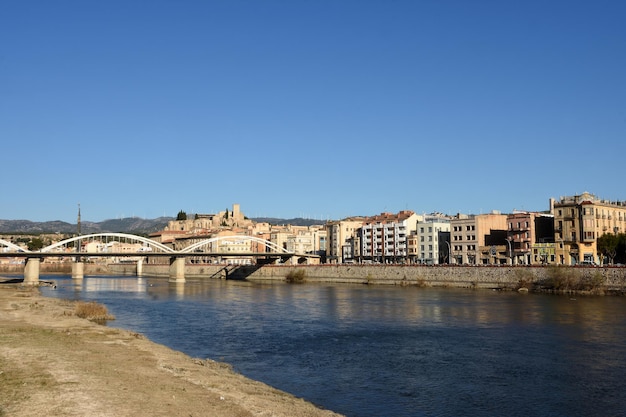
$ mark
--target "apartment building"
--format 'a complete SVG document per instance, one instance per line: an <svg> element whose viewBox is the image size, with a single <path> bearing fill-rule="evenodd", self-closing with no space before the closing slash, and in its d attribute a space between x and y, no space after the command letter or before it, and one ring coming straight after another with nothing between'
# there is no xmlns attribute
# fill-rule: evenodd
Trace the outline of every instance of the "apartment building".
<svg viewBox="0 0 626 417"><path fill-rule="evenodd" d="M562 197L557 201L551 199L551 210L554 215L554 222L557 263L571 265L582 263L595 263L599 262L597 250L597 239L604 234L617 234L626 232L626 201L616 201L602 200L589 193L585 192L580 195Z"/></svg>
<svg viewBox="0 0 626 417"><path fill-rule="evenodd" d="M449 263L450 247L450 219L443 217L426 216L423 221L417 224L416 231L407 238L408 259L410 263L431 264Z"/></svg>
<svg viewBox="0 0 626 417"><path fill-rule="evenodd" d="M357 231L362 225L365 219L364 217L353 217L342 220L326 222L325 228L327 236L326 259L328 263L342 263L348 260L354 260L354 239Z"/></svg>
<svg viewBox="0 0 626 417"><path fill-rule="evenodd" d="M488 214L468 215L460 214L450 220L450 227L451 263L458 264L468 264L472 265L497 263L502 264L506 263L506 246L509 242L507 240L507 216L495 211Z"/></svg>
<svg viewBox="0 0 626 417"><path fill-rule="evenodd" d="M554 250L550 251L550 244L554 245L554 215L535 212L519 211L515 211L507 216L508 227L507 232L507 238L510 252L508 254L513 265L522 265L554 263L554 256L549 256Z"/></svg>
<svg viewBox="0 0 626 417"><path fill-rule="evenodd" d="M358 229L355 241L357 249L355 255L360 262L367 261L381 263L395 263L406 262L408 254L407 247L407 236L416 232L418 222L424 217L418 215L411 211L403 210L396 214L386 213L366 218L360 229Z"/></svg>
<svg viewBox="0 0 626 417"><path fill-rule="evenodd" d="M289 225L284 227L276 228L272 227L270 234L270 241L291 252L302 254L310 254L325 255L326 247L326 231L324 227L320 225L304 226L293 226Z"/></svg>

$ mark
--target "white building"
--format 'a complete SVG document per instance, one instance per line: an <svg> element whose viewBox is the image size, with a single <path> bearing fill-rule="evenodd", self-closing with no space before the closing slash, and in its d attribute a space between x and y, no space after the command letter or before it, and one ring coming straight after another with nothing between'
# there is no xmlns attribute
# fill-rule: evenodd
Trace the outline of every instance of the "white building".
<svg viewBox="0 0 626 417"><path fill-rule="evenodd" d="M424 264L439 264L440 261L448 263L450 258L450 246L449 242L450 236L450 220L443 218L434 218L430 217L423 222L418 223L416 233L415 232L416 257L413 261Z"/></svg>

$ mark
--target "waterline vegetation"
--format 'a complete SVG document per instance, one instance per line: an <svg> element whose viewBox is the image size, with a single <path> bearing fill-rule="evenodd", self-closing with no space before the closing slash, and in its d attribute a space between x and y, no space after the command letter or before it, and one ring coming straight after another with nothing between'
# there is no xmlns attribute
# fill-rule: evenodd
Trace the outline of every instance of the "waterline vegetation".
<svg viewBox="0 0 626 417"><path fill-rule="evenodd" d="M103 305L93 301L91 302L77 302L75 307L74 314L78 317L90 320L99 324L104 324L108 321L116 319L113 315L108 312L107 308Z"/></svg>

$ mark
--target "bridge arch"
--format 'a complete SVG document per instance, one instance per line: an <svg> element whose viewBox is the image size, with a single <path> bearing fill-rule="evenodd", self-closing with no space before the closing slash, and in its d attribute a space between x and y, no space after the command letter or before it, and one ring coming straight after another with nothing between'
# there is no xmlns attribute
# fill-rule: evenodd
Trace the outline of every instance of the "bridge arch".
<svg viewBox="0 0 626 417"><path fill-rule="evenodd" d="M269 254L282 254L293 255L293 253L268 240L252 236L242 235L231 235L229 236L220 236L200 241L189 246L184 248L181 252L184 253L190 253L205 246L215 242L226 240L246 240L256 242L262 244L267 248L271 249L274 252L266 252Z"/></svg>
<svg viewBox="0 0 626 417"><path fill-rule="evenodd" d="M11 242L5 241L7 240L0 239L0 247L4 247L15 250L17 252L31 253L32 252L19 246Z"/></svg>
<svg viewBox="0 0 626 417"><path fill-rule="evenodd" d="M164 245L151 239L130 234L120 233L95 233L97 234L82 235L63 240L54 244L48 246L42 249L41 252L50 252L58 248L66 246L70 243L75 242L79 242L85 240L89 241L101 238L119 238L141 243L146 245L152 249L159 251L168 253L174 251L169 247Z"/></svg>

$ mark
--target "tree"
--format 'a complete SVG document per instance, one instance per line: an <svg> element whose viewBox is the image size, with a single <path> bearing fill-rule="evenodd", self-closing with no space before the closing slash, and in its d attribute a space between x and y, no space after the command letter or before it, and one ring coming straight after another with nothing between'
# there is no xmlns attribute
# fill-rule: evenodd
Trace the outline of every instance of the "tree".
<svg viewBox="0 0 626 417"><path fill-rule="evenodd" d="M618 245L620 240L618 236L613 234L608 233L601 236L597 239L597 250L601 257L603 262L605 256L609 258L609 263L613 264L617 251Z"/></svg>
<svg viewBox="0 0 626 417"><path fill-rule="evenodd" d="M32 251L36 251L42 249L44 245L44 242L39 238L33 238L27 243L28 250Z"/></svg>
<svg viewBox="0 0 626 417"><path fill-rule="evenodd" d="M617 252L615 260L617 263L626 264L626 233L622 233L618 234L618 239Z"/></svg>
<svg viewBox="0 0 626 417"><path fill-rule="evenodd" d="M187 220L187 213L182 210L180 210L177 215L176 221L177 220Z"/></svg>

